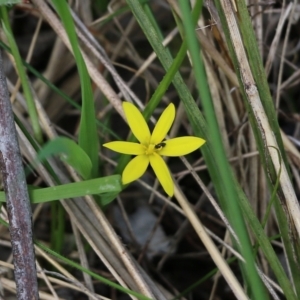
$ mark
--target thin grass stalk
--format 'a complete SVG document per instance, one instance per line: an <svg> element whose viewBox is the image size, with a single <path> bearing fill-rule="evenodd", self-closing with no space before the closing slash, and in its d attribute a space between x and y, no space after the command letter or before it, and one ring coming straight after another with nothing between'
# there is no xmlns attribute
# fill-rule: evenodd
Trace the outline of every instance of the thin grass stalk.
<svg viewBox="0 0 300 300"><path fill-rule="evenodd" d="M28 109L28 113L31 121L34 136L41 145L43 141L42 132L39 122L38 115L30 85L22 63L22 61L15 39L14 39L8 16L7 8L5 6L1 6L0 10L1 12L1 18L3 29L9 42L12 54L16 63L17 72L20 78L26 101Z"/></svg>
<svg viewBox="0 0 300 300"><path fill-rule="evenodd" d="M203 243L208 250L210 254L212 259L215 263L222 275L225 279L235 295L239 299L248 299L248 298L244 291L242 287L236 278L233 272L229 267L225 260L222 256L218 249L209 236L205 230L205 229L201 222L182 192L175 185L175 195L178 201L185 213L187 218L190 222Z"/></svg>

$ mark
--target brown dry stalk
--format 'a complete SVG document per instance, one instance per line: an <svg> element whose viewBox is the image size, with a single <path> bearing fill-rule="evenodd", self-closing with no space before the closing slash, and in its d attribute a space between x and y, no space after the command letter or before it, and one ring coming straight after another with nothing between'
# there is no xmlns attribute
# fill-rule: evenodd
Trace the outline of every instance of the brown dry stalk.
<svg viewBox="0 0 300 300"><path fill-rule="evenodd" d="M34 249L33 245L30 200L29 198L25 176L22 163L12 109L10 101L6 79L3 69L3 64L1 52L0 53L0 167L3 178L4 188L6 196L9 225L14 263L14 271L17 290L17 299L28 300L38 299L38 288L36 274Z"/></svg>
<svg viewBox="0 0 300 300"><path fill-rule="evenodd" d="M288 174L287 168L284 163L280 158L278 154L280 154L276 138L271 128L265 111L261 102L257 87L252 74L246 53L234 14L230 2L227 0L222 0L221 4L225 15L233 46L238 61L241 78L247 99L250 105L252 110L265 147L266 157L270 156L276 172L279 177L280 185L289 214L290 219L294 224L298 234L300 237L300 221L299 217L300 213L300 206L291 181Z"/></svg>

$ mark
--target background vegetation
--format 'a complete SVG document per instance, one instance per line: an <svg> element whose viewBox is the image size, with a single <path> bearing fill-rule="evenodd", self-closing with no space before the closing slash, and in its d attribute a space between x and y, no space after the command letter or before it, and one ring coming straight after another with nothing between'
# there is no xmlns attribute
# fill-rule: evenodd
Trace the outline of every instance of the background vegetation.
<svg viewBox="0 0 300 300"><path fill-rule="evenodd" d="M300 210L298 200L300 179L298 78L299 70L299 6L298 2L218 1L146 1L142 0L86 1L34 0L12 6L1 6L1 42L8 81L32 206L40 299L234 299L298 299L300 294L300 242ZM131 101L142 111L151 128L169 102L173 102L177 109L176 119L168 137L188 135L198 136L208 141L201 149L187 156L166 160L175 181L175 196L168 199L150 170L139 180L125 188L121 186L120 175L129 158L100 147L107 141L132 139L121 105L122 101ZM14 298L15 290L6 204L1 206L0 244L0 263L3 270L0 279L4 299ZM0 200L3 204L6 198L1 191Z"/></svg>

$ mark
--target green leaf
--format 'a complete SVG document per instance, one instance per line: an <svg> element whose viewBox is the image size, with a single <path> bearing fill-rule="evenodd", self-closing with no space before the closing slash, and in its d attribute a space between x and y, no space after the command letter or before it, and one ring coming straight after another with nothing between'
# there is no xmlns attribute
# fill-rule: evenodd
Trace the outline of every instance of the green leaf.
<svg viewBox="0 0 300 300"><path fill-rule="evenodd" d="M113 201L118 195L118 192L110 192L112 193L107 193L100 196L100 202L102 207L106 206L107 205Z"/></svg>
<svg viewBox="0 0 300 300"><path fill-rule="evenodd" d="M60 154L60 159L64 161L69 165L73 167L85 180L91 178L92 163L89 157L83 149L72 140L68 138L64 137L59 137L49 142L40 150L36 160L42 161L54 155Z"/></svg>
<svg viewBox="0 0 300 300"><path fill-rule="evenodd" d="M0 5L10 5L14 4L21 3L21 0L0 0Z"/></svg>
<svg viewBox="0 0 300 300"><path fill-rule="evenodd" d="M58 200L71 198L80 197L87 195L92 195L108 193L118 193L122 190L121 179L120 175L114 175L110 176L94 179L73 183L52 187L37 189L30 186L29 191L30 198L32 203L40 203ZM0 191L0 202L5 202L5 193Z"/></svg>
<svg viewBox="0 0 300 300"><path fill-rule="evenodd" d="M69 38L77 65L80 78L82 93L82 111L79 132L79 144L90 157L92 164L92 177L96 177L98 173L98 155L99 145L96 124L96 119L90 78L84 61L82 56L77 37L74 24L67 2L58 0L53 0L53 3L62 21L67 34Z"/></svg>

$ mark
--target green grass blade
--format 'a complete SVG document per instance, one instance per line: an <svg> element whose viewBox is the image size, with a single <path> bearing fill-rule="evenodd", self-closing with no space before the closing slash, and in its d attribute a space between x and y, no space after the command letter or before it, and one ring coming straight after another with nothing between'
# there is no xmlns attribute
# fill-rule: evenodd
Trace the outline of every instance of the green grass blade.
<svg viewBox="0 0 300 300"><path fill-rule="evenodd" d="M51 222L51 233L50 244L52 249L57 252L60 253L64 250L63 245L64 245L65 237L65 230L66 218L65 216L66 214L63 207L59 201L53 201L55 202L51 202L51 215L56 217L52 217Z"/></svg>
<svg viewBox="0 0 300 300"><path fill-rule="evenodd" d="M13 57L14 57L16 64L17 71L19 75L23 89L27 105L29 115L32 125L34 136L41 145L43 141L41 128L39 124L38 115L31 90L31 88L23 66L22 60L15 40L13 36L12 30L10 26L7 9L5 6L1 6L0 9L2 22L2 26L5 33L9 42Z"/></svg>
<svg viewBox="0 0 300 300"><path fill-rule="evenodd" d="M204 111L208 125L208 134L214 137L211 139L212 145L213 155L219 168L220 175L224 183L225 188L223 191L230 207L229 214L230 218L229 219L238 237L241 244L240 251L246 262L244 268L244 273L254 299L261 299L266 298L264 287L255 267L254 259L252 251L252 247L241 211L239 205L239 198L235 186L234 180L232 176L232 172L227 159L216 116L208 85L203 63L201 59L201 55L199 45L195 33L195 29L191 21L191 16L188 2L180 0L179 2L181 9L186 39L191 57L193 68L198 89L201 98Z"/></svg>
<svg viewBox="0 0 300 300"><path fill-rule="evenodd" d="M29 191L30 198L32 203L41 203L58 200L65 199L80 197L87 195L95 195L99 194L116 192L117 193L122 190L120 175L114 175L110 176L94 179L73 183L61 185L45 188L30 188ZM0 191L0 202L5 202L5 193Z"/></svg>
<svg viewBox="0 0 300 300"><path fill-rule="evenodd" d="M99 145L97 132L96 127L96 120L94 104L90 78L84 61L81 52L76 34L75 27L67 2L58 0L53 0L56 9L60 16L63 23L71 44L78 69L82 91L82 112L79 133L79 144L84 151L88 154L91 160L92 164L92 177L96 177L98 173L98 155Z"/></svg>
<svg viewBox="0 0 300 300"><path fill-rule="evenodd" d="M10 5L14 4L21 3L21 0L0 0L0 5Z"/></svg>

